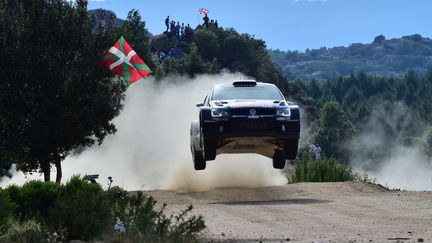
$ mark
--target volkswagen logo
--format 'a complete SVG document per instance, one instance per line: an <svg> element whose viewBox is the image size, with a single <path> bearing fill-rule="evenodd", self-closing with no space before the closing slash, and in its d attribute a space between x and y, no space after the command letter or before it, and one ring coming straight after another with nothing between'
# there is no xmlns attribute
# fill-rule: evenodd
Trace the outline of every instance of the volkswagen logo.
<svg viewBox="0 0 432 243"><path fill-rule="evenodd" d="M255 116L256 114L256 110L254 109L250 109L249 113L250 113L251 116Z"/></svg>

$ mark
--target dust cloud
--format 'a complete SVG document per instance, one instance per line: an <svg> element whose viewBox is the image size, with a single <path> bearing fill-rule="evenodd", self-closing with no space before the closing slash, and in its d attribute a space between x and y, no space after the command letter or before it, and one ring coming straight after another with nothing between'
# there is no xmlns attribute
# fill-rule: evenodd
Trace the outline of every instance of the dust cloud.
<svg viewBox="0 0 432 243"><path fill-rule="evenodd" d="M194 104L201 102L214 84L230 82L245 76L241 74L223 73L218 75L200 75L193 79L181 76L170 76L159 82L149 78L132 85L127 89L123 112L113 121L117 128L117 133L107 136L103 144L99 146L95 145L79 154L68 156L63 163L63 182L75 174L100 174L99 181L104 187L108 184L107 176L113 176L113 185L121 186L129 190L143 190L158 189L182 191L201 191L224 187L254 187L280 185L286 184L287 180L284 174L280 171L273 169L271 159L258 155L219 155L215 161L208 161L206 171L194 171L192 162L189 133L191 120L198 118L198 109ZM2 186L12 183L21 184L28 179L42 176L36 175L26 177L21 173L16 173L12 179L2 181Z"/></svg>
<svg viewBox="0 0 432 243"><path fill-rule="evenodd" d="M375 108L362 128L360 134L354 139L350 145L353 149L353 155L352 164L355 170L361 174L366 173L368 177L378 183L393 189L413 190L415 191L432 190L432 163L431 159L426 157L422 151L422 142L420 138L416 139L409 138L413 135L422 133L425 125L418 123L419 119L417 119L403 103L396 102L394 103L384 102L380 104L375 104Z"/></svg>
<svg viewBox="0 0 432 243"><path fill-rule="evenodd" d="M394 149L392 156L380 162L381 164L378 168L368 172L368 176L375 179L376 182L392 189L400 189L414 191L432 191L432 162L424 157L418 149L414 147L398 147Z"/></svg>

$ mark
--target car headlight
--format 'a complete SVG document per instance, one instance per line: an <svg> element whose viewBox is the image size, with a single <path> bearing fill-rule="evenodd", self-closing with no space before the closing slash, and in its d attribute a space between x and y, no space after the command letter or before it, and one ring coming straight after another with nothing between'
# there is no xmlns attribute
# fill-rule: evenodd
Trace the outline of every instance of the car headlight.
<svg viewBox="0 0 432 243"><path fill-rule="evenodd" d="M226 117L228 116L228 112L227 111L223 109L213 108L211 111L212 117Z"/></svg>
<svg viewBox="0 0 432 243"><path fill-rule="evenodd" d="M276 116L289 117L290 117L291 113L290 114L290 110L289 108L286 108L282 109L278 109L276 112Z"/></svg>

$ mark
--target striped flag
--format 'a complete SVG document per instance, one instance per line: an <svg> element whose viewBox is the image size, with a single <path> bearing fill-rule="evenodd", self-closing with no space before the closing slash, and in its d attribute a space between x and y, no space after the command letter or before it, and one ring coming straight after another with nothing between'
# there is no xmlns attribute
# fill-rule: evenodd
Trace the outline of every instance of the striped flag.
<svg viewBox="0 0 432 243"><path fill-rule="evenodd" d="M205 15L209 13L209 10L204 8L200 8L199 11L200 14Z"/></svg>
<svg viewBox="0 0 432 243"><path fill-rule="evenodd" d="M130 46L122 35L119 40L109 50L105 55L100 63L104 66L110 69L115 73L123 77L124 81L128 84L131 84L143 78L152 72L150 69L145 63Z"/></svg>

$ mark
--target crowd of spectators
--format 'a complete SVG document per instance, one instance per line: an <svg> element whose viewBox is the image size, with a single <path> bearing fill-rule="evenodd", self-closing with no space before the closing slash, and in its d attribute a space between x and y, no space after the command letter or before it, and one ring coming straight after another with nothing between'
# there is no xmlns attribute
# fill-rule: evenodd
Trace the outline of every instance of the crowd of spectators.
<svg viewBox="0 0 432 243"><path fill-rule="evenodd" d="M189 42L193 40L194 30L189 24L186 25L177 21L170 19L170 16L166 16L165 23L166 29L164 33L168 36L169 39L176 38L179 42L184 41ZM159 53L159 59L162 61L164 58L169 57L176 58L176 59L180 57L181 49L176 45L170 49L168 53L161 51ZM209 19L208 14L203 17L203 22L202 26L208 29L215 28L219 28L217 20Z"/></svg>
<svg viewBox="0 0 432 243"><path fill-rule="evenodd" d="M168 15L165 21L166 30L165 32L171 40L172 37L176 37L179 41L181 40L185 40L189 41L192 40L193 32L193 30L188 23L185 27L185 23L180 23L178 20L177 22L173 20L170 21L170 17Z"/></svg>

